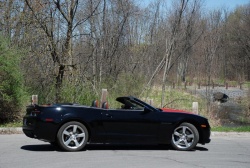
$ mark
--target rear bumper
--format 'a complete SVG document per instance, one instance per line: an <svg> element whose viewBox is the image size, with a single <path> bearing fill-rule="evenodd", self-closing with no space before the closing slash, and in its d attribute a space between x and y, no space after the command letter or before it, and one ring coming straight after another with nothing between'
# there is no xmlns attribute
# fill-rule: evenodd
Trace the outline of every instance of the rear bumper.
<svg viewBox="0 0 250 168"><path fill-rule="evenodd" d="M33 130L30 130L23 128L23 132L27 137L32 138L36 138L36 137Z"/></svg>
<svg viewBox="0 0 250 168"><path fill-rule="evenodd" d="M49 142L52 142L56 140L57 131L58 127L57 124L53 123L49 123L41 120L39 118L29 117L24 117L23 121L23 125L22 129L24 134L28 137L31 138L33 138Z"/></svg>

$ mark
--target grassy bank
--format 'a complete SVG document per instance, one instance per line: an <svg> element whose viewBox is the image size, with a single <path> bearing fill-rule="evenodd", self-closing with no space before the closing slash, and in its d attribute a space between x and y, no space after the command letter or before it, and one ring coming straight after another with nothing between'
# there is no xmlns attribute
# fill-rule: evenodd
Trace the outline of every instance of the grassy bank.
<svg viewBox="0 0 250 168"><path fill-rule="evenodd" d="M216 127L212 128L212 131L221 132L250 132L250 126L240 126L238 127Z"/></svg>
<svg viewBox="0 0 250 168"><path fill-rule="evenodd" d="M0 128L14 127L21 127L22 125L22 121L19 121L15 122L11 122L0 124Z"/></svg>

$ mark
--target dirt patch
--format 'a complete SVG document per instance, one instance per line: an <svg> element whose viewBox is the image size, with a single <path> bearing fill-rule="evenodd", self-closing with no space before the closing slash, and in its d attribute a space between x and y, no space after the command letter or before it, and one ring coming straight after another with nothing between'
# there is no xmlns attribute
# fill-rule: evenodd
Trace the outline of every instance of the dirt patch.
<svg viewBox="0 0 250 168"><path fill-rule="evenodd" d="M0 128L0 134L22 134L23 133L22 128L18 127L19 128Z"/></svg>

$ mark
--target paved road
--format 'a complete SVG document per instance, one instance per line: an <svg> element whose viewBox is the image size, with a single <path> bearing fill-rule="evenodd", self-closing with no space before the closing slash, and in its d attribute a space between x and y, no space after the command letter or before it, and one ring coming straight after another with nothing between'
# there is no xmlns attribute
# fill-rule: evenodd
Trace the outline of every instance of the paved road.
<svg viewBox="0 0 250 168"><path fill-rule="evenodd" d="M172 150L170 147L146 146L121 146L89 145L85 151L71 153L59 151L47 143L33 139L27 138L22 134L12 134L10 135L0 135L0 168L31 168L38 167L36 168L44 167L49 168L51 167L56 168L73 167L96 168L159 168L166 167L205 168L216 167L225 168L236 167L249 168L250 162L250 138L249 134L245 135L218 135L214 134L212 137L212 142L204 146L198 146L194 151L184 152Z"/></svg>

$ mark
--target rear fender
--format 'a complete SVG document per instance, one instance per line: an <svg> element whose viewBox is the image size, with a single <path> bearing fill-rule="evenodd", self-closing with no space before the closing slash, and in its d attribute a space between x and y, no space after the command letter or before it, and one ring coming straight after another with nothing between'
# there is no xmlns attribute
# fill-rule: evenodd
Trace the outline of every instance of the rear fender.
<svg viewBox="0 0 250 168"><path fill-rule="evenodd" d="M61 120L60 125L57 131L58 132L62 125L63 125L68 122L74 121L82 123L87 129L89 134L89 140L87 141L90 141L91 136L92 132L90 127L87 123L82 120L80 120L78 116L74 114L70 113L65 113L67 114L63 115Z"/></svg>

